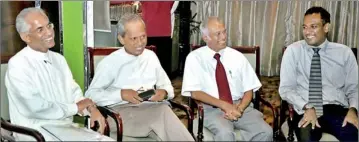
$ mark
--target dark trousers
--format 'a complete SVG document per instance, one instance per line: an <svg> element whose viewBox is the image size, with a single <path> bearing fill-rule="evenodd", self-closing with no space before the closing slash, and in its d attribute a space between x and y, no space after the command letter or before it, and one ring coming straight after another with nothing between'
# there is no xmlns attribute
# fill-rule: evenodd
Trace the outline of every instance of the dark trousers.
<svg viewBox="0 0 359 142"><path fill-rule="evenodd" d="M358 130L353 124L349 123L344 127L342 127L343 122L346 115L348 111L348 109L343 107L339 105L335 105L329 104L323 106L323 114L322 116L318 118L318 121L321 127L321 128L316 127L313 131L311 124L304 128L298 128L298 124L302 118L303 116L304 115L299 115L296 113L294 113L293 122L294 129L297 137L298 141L318 141L321 139L322 135L323 132L328 133L334 136L340 141L358 141Z"/></svg>

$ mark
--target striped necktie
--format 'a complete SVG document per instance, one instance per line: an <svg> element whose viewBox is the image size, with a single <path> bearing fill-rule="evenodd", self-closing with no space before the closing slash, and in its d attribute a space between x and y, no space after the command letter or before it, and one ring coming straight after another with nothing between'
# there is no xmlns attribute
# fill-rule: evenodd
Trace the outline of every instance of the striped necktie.
<svg viewBox="0 0 359 142"><path fill-rule="evenodd" d="M320 117L322 114L323 116L323 108L322 89L322 82L321 69L320 56L318 52L319 52L320 48L313 48L314 52L311 63L310 75L309 82L309 104L312 104L314 107L315 108L317 117Z"/></svg>

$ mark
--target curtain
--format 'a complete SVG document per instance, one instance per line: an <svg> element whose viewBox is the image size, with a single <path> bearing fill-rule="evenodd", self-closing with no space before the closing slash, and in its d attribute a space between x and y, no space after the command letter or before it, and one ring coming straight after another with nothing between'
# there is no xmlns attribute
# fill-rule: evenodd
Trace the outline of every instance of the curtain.
<svg viewBox="0 0 359 142"><path fill-rule="evenodd" d="M123 14L128 13L138 13L137 11L138 7L138 4L136 5L133 4L133 2L129 2L114 4L112 1L111 3L112 5L110 7L110 18L111 20L118 21L121 17Z"/></svg>
<svg viewBox="0 0 359 142"><path fill-rule="evenodd" d="M303 39L302 32L303 17L306 10L313 6L321 6L328 10L331 15L331 29L328 35L328 39L329 41L341 43L353 48L357 48L359 43L358 42L359 34L358 30L359 26L359 1L330 1L322 0L320 1L198 1L194 4L191 5L192 14L198 13L194 20L197 21L202 21L209 16L219 16L224 20L227 30L228 39L227 44L229 46L252 45L260 45L261 54L261 75L266 76L275 76L279 75L282 52L282 48L289 45L294 42ZM202 43L200 33L193 33L191 36L191 44L198 45Z"/></svg>
<svg viewBox="0 0 359 142"><path fill-rule="evenodd" d="M94 22L93 27L95 31L110 32L111 32L110 17L110 11L109 7L110 3L109 1L93 1L93 16Z"/></svg>

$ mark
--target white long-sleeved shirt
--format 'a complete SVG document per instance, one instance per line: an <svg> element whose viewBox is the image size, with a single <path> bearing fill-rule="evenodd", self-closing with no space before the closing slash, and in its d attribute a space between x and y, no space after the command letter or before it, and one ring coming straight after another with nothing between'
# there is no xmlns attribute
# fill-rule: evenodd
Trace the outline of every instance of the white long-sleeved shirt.
<svg viewBox="0 0 359 142"><path fill-rule="evenodd" d="M115 104L125 104L129 102L122 100L121 93L121 89L131 89L136 91L140 89L146 90L150 89L154 89L154 85L158 89L163 89L167 91L168 99L172 99L174 95L173 87L170 80L165 72L161 66L159 61L155 53L151 50L145 49L142 54L138 56L134 56L127 53L123 47L107 56L97 65L95 74L91 84L85 94L85 96L91 98L98 105L103 106Z"/></svg>
<svg viewBox="0 0 359 142"><path fill-rule="evenodd" d="M202 91L216 98L219 98L218 88L216 82L215 73L217 61L214 57L216 52L211 49L207 46L204 46L193 51L188 55L186 60L183 79L182 90L182 96L191 96L191 91ZM221 62L225 68L227 79L229 83L230 90L233 100L237 100L242 98L245 92L250 90L257 91L261 86L261 84L249 62L243 54L229 47L227 47L219 51L220 57Z"/></svg>
<svg viewBox="0 0 359 142"><path fill-rule="evenodd" d="M46 140L53 140L41 127L41 125L48 124L68 124L72 123L72 116L76 114L78 110L76 103L84 98L81 90L77 83L73 79L71 72L64 57L57 53L50 51L44 53L36 51L27 46L10 59L5 77L5 84L7 89L9 101L9 106L11 123L18 125L36 129L42 133ZM17 140L29 140L22 135L15 135Z"/></svg>

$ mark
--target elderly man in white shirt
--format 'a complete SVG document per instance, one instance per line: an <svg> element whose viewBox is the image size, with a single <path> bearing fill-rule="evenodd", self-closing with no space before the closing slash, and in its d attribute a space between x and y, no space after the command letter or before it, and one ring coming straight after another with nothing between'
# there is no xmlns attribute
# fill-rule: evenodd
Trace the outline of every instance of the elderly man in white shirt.
<svg viewBox="0 0 359 142"><path fill-rule="evenodd" d="M99 122L100 132L103 133L105 125L105 119L97 109L94 104L90 99L84 98L80 88L73 79L71 72L63 56L48 49L55 45L54 38L54 25L50 22L43 9L33 8L27 8L21 11L16 18L16 27L21 39L28 45L10 59L5 78L5 84L7 89L9 101L9 106L11 123L18 125L32 128L38 130L44 137L46 141L59 141L40 126L49 124L54 125L63 125L72 124L74 114L86 114L91 113L91 124L93 127L95 121ZM27 136L14 133L16 140L34 140Z"/></svg>
<svg viewBox="0 0 359 142"><path fill-rule="evenodd" d="M145 90L154 89L154 95L148 100L151 102L162 101L174 98L174 90L168 77L162 67L155 53L145 48L147 41L146 29L145 24L141 17L135 14L127 14L122 16L118 23L118 38L124 47L105 57L97 66L95 75L87 92L86 95L94 100L99 105L103 106L117 104L112 108L120 113L123 121L124 128L123 135L133 137L141 137L154 136L154 139L166 141L195 141L186 128L166 103L143 103L142 97L139 97L140 90L145 91ZM154 133L157 135L152 135Z"/></svg>
<svg viewBox="0 0 359 142"><path fill-rule="evenodd" d="M224 23L217 17L210 17L201 25L202 37L207 44L207 46L202 47L193 51L187 56L183 78L182 95L187 96L205 103L204 106L204 126L210 130L214 135L214 141L236 141L236 135L234 129L242 130L241 137L243 141L272 141L272 129L263 119L262 113L253 108L251 101L253 97L253 92L260 88L261 84L251 66L243 54L229 47L226 47L226 41L227 35Z"/></svg>

